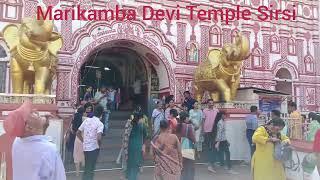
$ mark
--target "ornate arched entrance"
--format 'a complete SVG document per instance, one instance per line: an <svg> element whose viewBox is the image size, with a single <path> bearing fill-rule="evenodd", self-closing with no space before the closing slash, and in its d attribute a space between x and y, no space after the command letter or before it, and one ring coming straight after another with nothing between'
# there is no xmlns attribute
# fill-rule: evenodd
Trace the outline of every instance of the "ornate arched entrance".
<svg viewBox="0 0 320 180"><path fill-rule="evenodd" d="M106 46L110 46L110 43L119 43L124 41L133 43L137 48L135 51L140 54L142 58L150 63L155 69L159 77L160 92L166 91L171 94L175 94L175 76L172 68L173 60L176 57L173 46L165 38L161 33L153 29L147 28L147 25L142 22L114 22L110 24L103 22L91 22L84 26L74 33L73 42L72 40L73 47L70 52L73 52L73 57L76 57L72 69L70 81L70 95L72 103L78 100L79 93L78 88L80 77L80 71L82 66L92 54L92 53L105 48Z"/></svg>

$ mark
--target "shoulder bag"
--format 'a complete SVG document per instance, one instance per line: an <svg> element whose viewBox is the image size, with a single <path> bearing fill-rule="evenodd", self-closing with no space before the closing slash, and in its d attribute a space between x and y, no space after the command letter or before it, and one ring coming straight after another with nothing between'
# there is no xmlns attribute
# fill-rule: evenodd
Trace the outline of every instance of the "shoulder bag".
<svg viewBox="0 0 320 180"><path fill-rule="evenodd" d="M190 125L187 125L186 132L186 137L181 137L181 141L182 157L184 158L192 160L195 160L195 151L194 146L192 142L187 136L188 136L189 126Z"/></svg>

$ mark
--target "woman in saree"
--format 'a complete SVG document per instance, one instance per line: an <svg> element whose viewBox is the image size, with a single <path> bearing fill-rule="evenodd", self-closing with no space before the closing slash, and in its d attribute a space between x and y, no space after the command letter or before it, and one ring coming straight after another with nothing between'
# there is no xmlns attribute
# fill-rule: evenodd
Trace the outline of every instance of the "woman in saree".
<svg viewBox="0 0 320 180"><path fill-rule="evenodd" d="M154 170L155 180L180 180L182 168L182 161L181 146L178 138L175 134L171 134L168 121L164 120L160 122L160 134L154 137L154 138L151 143L154 154L155 168Z"/></svg>
<svg viewBox="0 0 320 180"><path fill-rule="evenodd" d="M281 142L282 143L291 143L288 137L280 133L283 128L284 128L285 124L283 120L279 118L275 118L266 125L259 127L255 132L252 139L256 146L256 150L252 158L252 164L253 180L286 180L285 170L283 165L281 161L276 160L274 157L274 151L275 143Z"/></svg>

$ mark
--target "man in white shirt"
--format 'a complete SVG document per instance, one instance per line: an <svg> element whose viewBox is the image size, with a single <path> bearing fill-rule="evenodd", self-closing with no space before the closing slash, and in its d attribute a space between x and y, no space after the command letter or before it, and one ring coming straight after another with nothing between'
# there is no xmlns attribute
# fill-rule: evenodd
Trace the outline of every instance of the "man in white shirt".
<svg viewBox="0 0 320 180"><path fill-rule="evenodd" d="M104 126L100 119L102 117L103 113L103 107L99 105L95 107L94 116L91 118L87 118L81 125L78 129L77 134L77 136L83 144L83 149L85 157L85 168L83 176L83 180L93 180L94 176L94 172L97 160L99 153ZM82 138L82 134L83 132L83 136Z"/></svg>
<svg viewBox="0 0 320 180"><path fill-rule="evenodd" d="M16 123L15 126L17 127L22 126L20 124L24 123L25 127L24 134L16 138L13 144L12 153L13 180L24 180L28 179L33 180L66 180L65 169L59 153L55 145L49 141L48 137L44 135L49 124L48 118L40 117L38 113L22 110L20 111L16 111L5 121L13 121L12 117ZM22 119L21 121L17 121L17 119ZM23 108L28 109L25 105ZM31 106L31 103L28 105Z"/></svg>
<svg viewBox="0 0 320 180"><path fill-rule="evenodd" d="M108 99L110 102L109 101L110 106L110 110L115 110L115 105L116 107L115 99L116 91L117 90L113 89L113 87L110 87L108 95Z"/></svg>

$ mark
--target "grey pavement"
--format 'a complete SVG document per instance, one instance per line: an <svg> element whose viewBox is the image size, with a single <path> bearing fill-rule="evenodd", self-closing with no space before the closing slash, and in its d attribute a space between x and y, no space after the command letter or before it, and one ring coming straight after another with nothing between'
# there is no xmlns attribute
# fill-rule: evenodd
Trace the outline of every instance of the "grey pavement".
<svg viewBox="0 0 320 180"><path fill-rule="evenodd" d="M215 174L211 174L213 173L208 172L207 167L206 165L197 165L196 168L196 173L195 180L250 180L250 167L242 167L238 165L234 167L234 171L238 172L240 174L236 175L227 174L227 171L220 167L216 167L215 170L218 172ZM99 171L95 173L95 179L93 180L120 180L121 172L120 170L116 170L108 171L110 170L106 170L104 171ZM143 172L140 176L139 180L153 180L153 168L144 168ZM67 175L67 180L81 180L81 174L79 177L75 176L76 175L72 173Z"/></svg>

